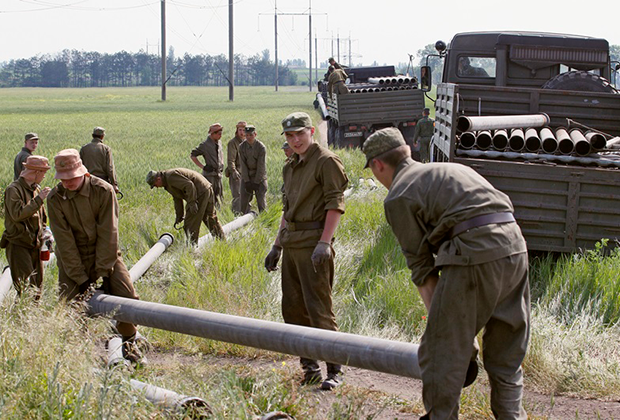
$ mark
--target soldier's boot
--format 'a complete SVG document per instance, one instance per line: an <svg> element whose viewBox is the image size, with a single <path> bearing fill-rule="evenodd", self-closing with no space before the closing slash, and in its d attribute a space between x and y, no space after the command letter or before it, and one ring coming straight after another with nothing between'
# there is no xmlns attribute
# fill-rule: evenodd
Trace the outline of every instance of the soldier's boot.
<svg viewBox="0 0 620 420"><path fill-rule="evenodd" d="M322 390L332 390L341 385L343 381L343 371L341 365L327 363L327 378L322 382L321 387Z"/></svg>
<svg viewBox="0 0 620 420"><path fill-rule="evenodd" d="M136 343L136 334L130 337L122 337L122 351L123 357L129 361L133 364L140 365L144 365L148 364L148 361Z"/></svg>
<svg viewBox="0 0 620 420"><path fill-rule="evenodd" d="M309 359L305 358L300 358L300 361L304 375L300 385L312 385L321 383L322 379L322 375L318 364L316 360Z"/></svg>

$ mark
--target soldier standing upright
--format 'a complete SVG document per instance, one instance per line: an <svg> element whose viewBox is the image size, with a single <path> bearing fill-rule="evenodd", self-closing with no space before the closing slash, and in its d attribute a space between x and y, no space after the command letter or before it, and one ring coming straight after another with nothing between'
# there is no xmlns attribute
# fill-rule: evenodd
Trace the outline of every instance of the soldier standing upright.
<svg viewBox="0 0 620 420"><path fill-rule="evenodd" d="M209 128L208 138L191 151L190 159L202 170L202 175L210 182L214 195L217 208L223 199L222 179L222 175L224 168L223 152L221 143L221 139L223 131L222 125L218 123L214 123ZM205 162L203 165L197 157L202 156Z"/></svg>
<svg viewBox="0 0 620 420"><path fill-rule="evenodd" d="M239 151L241 166L242 185L241 192L241 208L246 210L246 214L249 210L250 202L256 193L257 204L259 212L265 211L266 205L266 194L268 186L267 182L266 161L266 148L262 142L256 138L257 134L255 127L248 124L245 128L246 141L241 144Z"/></svg>
<svg viewBox="0 0 620 420"><path fill-rule="evenodd" d="M237 122L235 136L228 142L227 149L227 166L225 174L229 179L229 184L232 195L232 210L235 215L244 214L249 210L241 207L240 191L241 183L241 173L240 175L241 166L239 154L239 147L245 139L245 126L248 124L244 121Z"/></svg>
<svg viewBox="0 0 620 420"><path fill-rule="evenodd" d="M105 129L101 127L94 127L92 134L92 141L84 146L80 149L80 157L84 166L86 167L90 174L98 177L109 183L113 186L115 192L119 193L118 183L111 148L107 145L103 143L105 135Z"/></svg>
<svg viewBox="0 0 620 420"><path fill-rule="evenodd" d="M344 211L344 194L348 181L341 160L334 153L314 142L313 137L315 130L308 114L301 112L289 114L282 122L283 133L295 153L287 161L283 169L283 214L275 241L265 260L265 267L269 272L277 269L278 260L282 257L282 314L286 323L337 331L337 326L332 304L332 289L334 277L334 253L332 245L335 232ZM304 374L302 384L321 383L322 375L317 361L302 357L300 361ZM321 385L321 389L332 389L341 383L341 365L327 363L327 378Z"/></svg>
<svg viewBox="0 0 620 420"><path fill-rule="evenodd" d="M25 136L24 146L21 150L16 156L14 160L14 180L18 180L23 169L23 164L26 160L36 149L38 147L39 139L38 135L35 133L27 133Z"/></svg>
<svg viewBox="0 0 620 420"><path fill-rule="evenodd" d="M425 163L430 161L430 144L434 131L434 120L429 117L430 112L429 108L424 108L423 113L423 117L418 120L415 127L413 141L414 145L417 149L419 141L420 158L421 162Z"/></svg>

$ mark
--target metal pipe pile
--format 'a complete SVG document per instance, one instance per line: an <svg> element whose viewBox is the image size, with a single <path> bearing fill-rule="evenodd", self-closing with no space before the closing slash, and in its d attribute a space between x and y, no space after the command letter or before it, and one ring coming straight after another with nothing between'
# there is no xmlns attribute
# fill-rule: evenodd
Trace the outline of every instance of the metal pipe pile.
<svg viewBox="0 0 620 420"><path fill-rule="evenodd" d="M379 92L399 90L418 89L417 80L415 77L401 76L394 76L392 77L372 77L368 79L368 83L357 83L348 85L349 91L351 93L356 93Z"/></svg>

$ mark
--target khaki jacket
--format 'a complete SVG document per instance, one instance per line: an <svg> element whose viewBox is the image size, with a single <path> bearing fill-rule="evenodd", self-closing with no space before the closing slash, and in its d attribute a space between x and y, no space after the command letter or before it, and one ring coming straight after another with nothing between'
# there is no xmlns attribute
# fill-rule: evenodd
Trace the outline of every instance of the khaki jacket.
<svg viewBox="0 0 620 420"><path fill-rule="evenodd" d="M221 177L224 169L224 165L222 145L221 141L213 141L209 135L206 140L201 143L191 151L191 156L195 157L202 156L205 162L202 172L203 176L216 176Z"/></svg>
<svg viewBox="0 0 620 420"><path fill-rule="evenodd" d="M18 180L23 169L23 164L31 154L30 150L25 147L23 147L20 152L16 155L14 162L14 180Z"/></svg>
<svg viewBox="0 0 620 420"><path fill-rule="evenodd" d="M239 152L241 164L241 174L243 182L260 183L267 180L266 163L266 148L263 143L256 139L252 145L247 141L242 143L239 148Z"/></svg>
<svg viewBox="0 0 620 420"><path fill-rule="evenodd" d="M331 97L333 93L334 85L341 82L344 83L348 77L344 70L340 69L336 69L329 75L328 80L328 90L330 97Z"/></svg>
<svg viewBox="0 0 620 420"><path fill-rule="evenodd" d="M239 147L245 140L236 136L230 140L227 145L227 164L226 175L227 177L231 176L235 172L240 172L241 165L239 153Z"/></svg>
<svg viewBox="0 0 620 420"><path fill-rule="evenodd" d="M184 168L177 168L159 172L156 176L161 176L163 187L173 196L176 218L182 218L184 214L183 200L190 204L196 203L198 198L208 191L212 189L211 184L201 175L198 172Z"/></svg>
<svg viewBox="0 0 620 420"><path fill-rule="evenodd" d="M91 174L103 179L116 186L118 185L111 148L107 145L103 143L101 139L97 138L93 138L91 142L83 146L80 150L80 157L84 165Z"/></svg>
<svg viewBox="0 0 620 420"><path fill-rule="evenodd" d="M38 195L40 191L39 185L29 186L24 179L20 177L6 188L4 196L5 226L5 230L2 236L4 240L20 246L32 249L40 247L42 243L41 238L44 232L47 221L46 213L43 201Z"/></svg>

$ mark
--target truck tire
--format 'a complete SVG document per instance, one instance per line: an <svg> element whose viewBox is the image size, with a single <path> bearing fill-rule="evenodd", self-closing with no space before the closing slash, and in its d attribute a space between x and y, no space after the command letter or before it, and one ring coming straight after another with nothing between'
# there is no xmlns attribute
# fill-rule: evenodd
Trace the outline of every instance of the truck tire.
<svg viewBox="0 0 620 420"><path fill-rule="evenodd" d="M618 93L618 91L604 78L595 74L589 73L585 71L570 71L558 75L548 80L542 87L542 89L564 90L593 92L612 93Z"/></svg>
<svg viewBox="0 0 620 420"><path fill-rule="evenodd" d="M335 146L336 144L336 133L338 125L338 124L335 120L331 119L327 121L328 127L328 131L327 135L328 141L328 146Z"/></svg>

